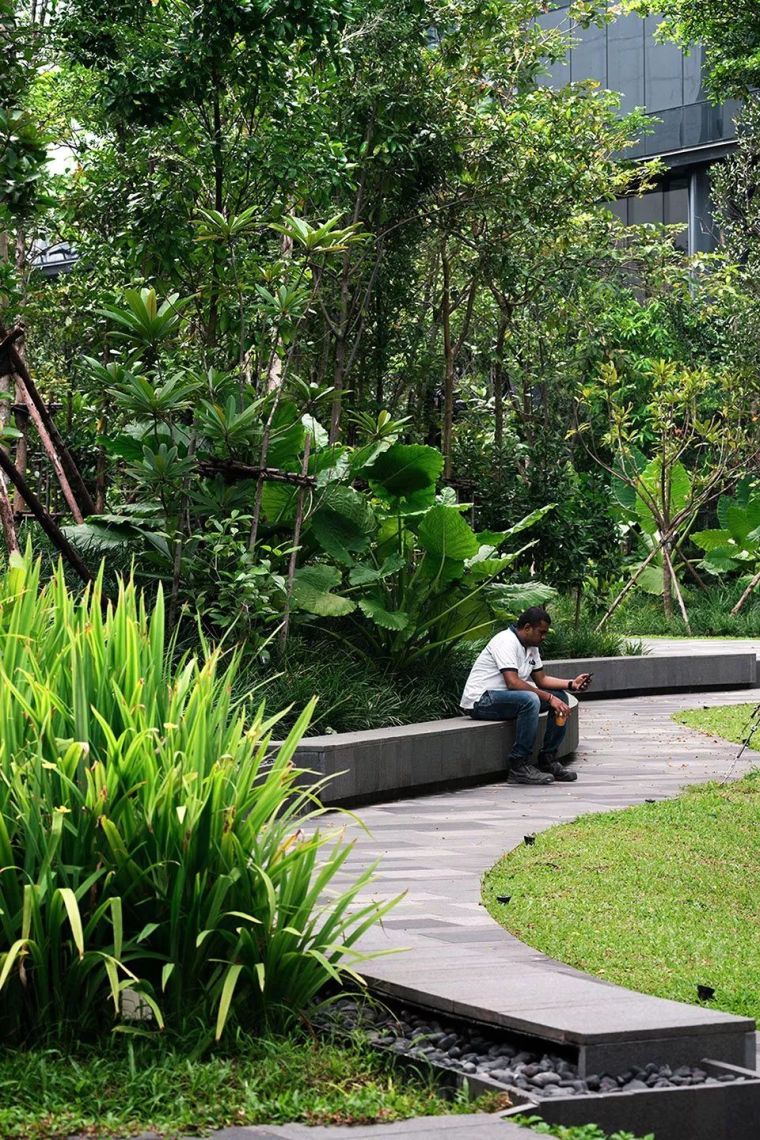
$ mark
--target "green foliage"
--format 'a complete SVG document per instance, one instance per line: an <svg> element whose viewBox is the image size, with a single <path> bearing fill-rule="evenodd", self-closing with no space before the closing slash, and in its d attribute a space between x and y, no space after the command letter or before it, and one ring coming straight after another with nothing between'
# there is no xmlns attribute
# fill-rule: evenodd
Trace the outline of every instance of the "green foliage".
<svg viewBox="0 0 760 1140"><path fill-rule="evenodd" d="M555 1137L558 1140L655 1140L654 1134L650 1133L643 1137L635 1137L632 1133L625 1131L617 1131L611 1134L607 1134L595 1124L575 1126L568 1126L546 1123L541 1117L519 1115L513 1118L514 1122L529 1128L535 1134Z"/></svg>
<svg viewBox="0 0 760 1140"><path fill-rule="evenodd" d="M265 651L257 659L247 655L243 663L239 687L242 692L255 685L272 707L293 706L282 718L283 731L295 722L297 710L317 696L317 702L308 735L338 732L351 732L439 719L459 715L459 698L478 646L456 645L436 661L435 669L431 669L423 657L405 667L403 662L388 663L344 642L336 652L335 640L297 633L289 639L285 653L278 659L275 672Z"/></svg>
<svg viewBox="0 0 760 1140"><path fill-rule="evenodd" d="M418 1070L404 1075L378 1052L352 1042L326 1042L299 1034L288 1037L253 1037L239 1032L229 1049L218 1049L201 1061L192 1055L193 1040L178 1043L136 1037L99 1042L96 1047L62 1051L51 1048L14 1051L5 1048L0 1058L0 1082L6 1092L0 1110L0 1130L5 1140L42 1140L46 1137L81 1134L125 1136L150 1131L176 1136L231 1127L299 1123L307 1125L366 1124L420 1116L495 1110L494 1094L476 1100L444 1100Z"/></svg>
<svg viewBox="0 0 760 1140"><path fill-rule="evenodd" d="M16 556L0 585L0 727L0 842L4 872L0 881L0 921L5 949L0 958L3 1033L6 1040L101 1033L110 1026L129 1030L135 1007L159 1026L178 1032L199 1024L208 1036L221 1037L228 1025L283 1024L306 1008L327 980L342 981L359 957L352 944L385 908L355 901L368 873L324 903L324 891L344 863L350 848L333 834L318 831L318 788L305 788L291 758L312 710L307 708L274 755L269 745L276 720L231 701L237 661L222 666L219 651L172 666L160 593L150 615L131 584L121 586L117 602L104 605L99 582L79 601L67 591L60 569L46 587L39 588L39 570Z"/></svg>
<svg viewBox="0 0 760 1140"><path fill-rule="evenodd" d="M755 479L747 479L740 482L734 496L723 495L718 502L717 513L722 528L694 532L691 537L693 542L706 553L702 561L703 567L713 573L720 574L738 569L752 573L760 561L760 487Z"/></svg>

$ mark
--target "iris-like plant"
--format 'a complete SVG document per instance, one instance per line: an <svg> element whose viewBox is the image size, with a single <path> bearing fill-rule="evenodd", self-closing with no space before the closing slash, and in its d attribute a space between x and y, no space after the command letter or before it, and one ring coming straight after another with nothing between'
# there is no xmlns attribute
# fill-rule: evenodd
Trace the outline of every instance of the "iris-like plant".
<svg viewBox="0 0 760 1140"><path fill-rule="evenodd" d="M326 891L351 849L337 833L317 830L319 786L291 764L294 751L312 710L308 707L277 751L269 743L277 717L266 719L262 705L251 715L231 699L237 660L222 662L218 651L174 665L165 638L162 595L149 614L131 582L122 585L117 602L104 604L99 580L81 599L68 592L61 570L42 588L38 566L18 556L0 582L0 1029L4 1039L27 1040L46 1035L94 1035L105 1027L135 1028L126 1013L142 1013L140 1028L160 1027L180 1031L202 1025L219 1038L230 1023L280 1025L303 1010L329 979L340 981L362 957L353 944L388 906L356 901L371 873L367 872L325 902Z"/></svg>

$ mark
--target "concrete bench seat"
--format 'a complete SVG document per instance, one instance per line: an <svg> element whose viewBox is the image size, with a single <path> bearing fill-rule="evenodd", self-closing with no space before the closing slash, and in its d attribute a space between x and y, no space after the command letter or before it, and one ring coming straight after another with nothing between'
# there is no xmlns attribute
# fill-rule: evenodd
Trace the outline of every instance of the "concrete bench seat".
<svg viewBox="0 0 760 1140"><path fill-rule="evenodd" d="M298 746L294 760L297 765L321 776L333 776L320 798L327 805L370 803L436 789L498 779L506 774L505 762L514 740L515 721L476 721L464 715L435 721L356 732L307 737ZM570 717L560 756L573 753L579 744L579 711L577 707ZM546 713L541 715L536 752L545 732Z"/></svg>
<svg viewBox="0 0 760 1140"><path fill-rule="evenodd" d="M584 700L620 696L634 696L666 692L722 690L754 686L760 677L757 655L752 652L717 652L713 655L703 651L696 653L683 653L652 656L648 655L557 660L544 663L548 674L573 677L582 672L594 673L592 685L584 696Z"/></svg>

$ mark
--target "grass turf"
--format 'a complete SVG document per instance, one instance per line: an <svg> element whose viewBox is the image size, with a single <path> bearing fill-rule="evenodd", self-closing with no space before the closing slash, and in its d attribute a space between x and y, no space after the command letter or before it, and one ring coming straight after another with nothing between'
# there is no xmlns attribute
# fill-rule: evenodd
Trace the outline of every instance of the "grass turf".
<svg viewBox="0 0 760 1140"><path fill-rule="evenodd" d="M147 1131L170 1137L207 1132L230 1125L298 1122L310 1125L385 1122L423 1115L496 1110L507 1106L504 1098L492 1094L477 1101L444 1101L423 1077L399 1074L386 1059L359 1046L344 1046L305 1039L240 1039L232 1055L197 1060L162 1043L122 1039L105 1047L73 1056L55 1049L0 1052L0 1136L5 1140L59 1140L77 1132L91 1138L121 1136Z"/></svg>
<svg viewBox="0 0 760 1140"><path fill-rule="evenodd" d="M748 704L731 705L687 710L674 714L674 720L707 734L740 744L747 738L755 706ZM753 736L750 746L760 752L760 727Z"/></svg>
<svg viewBox="0 0 760 1140"><path fill-rule="evenodd" d="M756 869L760 863L760 772L728 785L711 784L689 790L677 799L586 817L539 834L534 845L515 849L484 876L483 900L495 919L525 941L549 955L600 977L650 994L695 1003L699 984L715 989L714 1007L760 1019L760 944L757 939L760 908ZM717 733L741 733L753 706L698 710L701 729ZM678 719L693 724L692 713L678 715ZM509 905L499 904L497 896L511 895Z"/></svg>

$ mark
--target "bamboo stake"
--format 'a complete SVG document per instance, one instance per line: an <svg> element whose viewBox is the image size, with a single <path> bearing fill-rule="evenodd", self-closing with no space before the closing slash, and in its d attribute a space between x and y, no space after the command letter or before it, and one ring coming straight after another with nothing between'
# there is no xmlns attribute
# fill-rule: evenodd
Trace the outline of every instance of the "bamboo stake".
<svg viewBox="0 0 760 1140"><path fill-rule="evenodd" d="M662 547L663 555L680 610L688 633L691 635L691 629L687 611L670 555L668 547L668 542L663 542Z"/></svg>
<svg viewBox="0 0 760 1140"><path fill-rule="evenodd" d="M70 493L73 494L72 487L76 487L78 508L80 516L95 514L95 504L67 447L35 385L24 360L14 343L24 336L24 329L21 325L6 335L5 330L0 323L0 337L4 338L3 345L7 344L7 351L12 371L16 373L23 398L34 418L32 411L32 404L44 426L57 460L58 466L65 470Z"/></svg>
<svg viewBox="0 0 760 1140"><path fill-rule="evenodd" d="M305 487L303 483L298 489L292 548L289 563L287 578L286 607L284 616L279 635L280 651L284 652L289 632L290 614L290 605L294 579L297 563L297 556L304 516L304 505ZM308 431L305 441L302 468L302 478L307 476L312 437Z"/></svg>
<svg viewBox="0 0 760 1140"><path fill-rule="evenodd" d="M615 611L636 583L643 572L652 561L658 553L663 540L661 539L659 543L653 549L644 561L638 568L635 573L622 589L595 628L595 632L599 632L604 626Z"/></svg>
<svg viewBox="0 0 760 1140"><path fill-rule="evenodd" d="M57 549L86 583L95 580L89 570L55 522L45 510L35 494L17 470L8 456L0 448L0 467L24 498L30 510Z"/></svg>
<svg viewBox="0 0 760 1140"><path fill-rule="evenodd" d="M731 611L731 615L734 616L741 612L741 611L751 595L757 588L760 584L760 571L752 579L736 604Z"/></svg>

